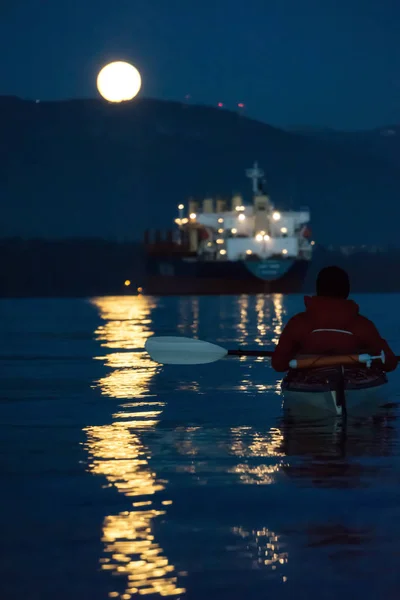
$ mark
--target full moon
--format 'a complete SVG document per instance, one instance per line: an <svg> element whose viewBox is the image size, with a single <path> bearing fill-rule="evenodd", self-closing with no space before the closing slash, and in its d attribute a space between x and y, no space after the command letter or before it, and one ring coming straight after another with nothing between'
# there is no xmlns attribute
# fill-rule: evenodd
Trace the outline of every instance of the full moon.
<svg viewBox="0 0 400 600"><path fill-rule="evenodd" d="M141 77L139 71L132 65L126 62L118 61L109 64L102 68L97 77L97 89L103 98L110 102L120 102L132 100L138 93L141 87Z"/></svg>

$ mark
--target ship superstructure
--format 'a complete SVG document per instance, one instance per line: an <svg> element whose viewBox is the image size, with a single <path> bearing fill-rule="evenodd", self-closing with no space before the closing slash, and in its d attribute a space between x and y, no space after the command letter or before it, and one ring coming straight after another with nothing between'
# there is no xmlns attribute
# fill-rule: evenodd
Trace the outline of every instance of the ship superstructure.
<svg viewBox="0 0 400 600"><path fill-rule="evenodd" d="M264 174L256 162L253 167L245 172L253 181L253 204L245 206L240 195L233 196L230 208L225 200L208 198L201 203L191 200L188 204L187 216L184 215L184 205L179 205L179 214L175 221L181 232L181 240L189 244L189 250L206 260L236 261L243 260L291 259L300 258L310 261L312 254L312 244L309 227L310 215L308 209L296 211L277 211L265 190L265 184L262 179Z"/></svg>

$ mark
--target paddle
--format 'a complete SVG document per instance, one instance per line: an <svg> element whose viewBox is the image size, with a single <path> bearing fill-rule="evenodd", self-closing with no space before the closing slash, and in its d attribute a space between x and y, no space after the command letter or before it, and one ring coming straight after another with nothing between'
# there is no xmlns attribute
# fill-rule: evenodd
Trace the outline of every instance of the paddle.
<svg viewBox="0 0 400 600"><path fill-rule="evenodd" d="M163 364L189 365L205 364L215 362L227 356L251 356L272 357L273 350L228 350L222 347L208 342L190 338L164 336L166 337L152 337L147 340L145 344L145 349L154 361Z"/></svg>
<svg viewBox="0 0 400 600"><path fill-rule="evenodd" d="M227 356L266 357L271 357L273 354L273 350L228 350L220 346L204 341L190 338L169 336L161 337L154 336L148 339L145 344L145 349L153 360L161 364L190 365L206 364L215 362ZM365 354L344 356L328 357L323 356L306 358L290 361L289 366L292 368L307 368L327 366L334 364L339 360L345 364L364 363L368 366L375 360L380 360L383 364L385 361L385 356L383 352L378 356L372 356Z"/></svg>

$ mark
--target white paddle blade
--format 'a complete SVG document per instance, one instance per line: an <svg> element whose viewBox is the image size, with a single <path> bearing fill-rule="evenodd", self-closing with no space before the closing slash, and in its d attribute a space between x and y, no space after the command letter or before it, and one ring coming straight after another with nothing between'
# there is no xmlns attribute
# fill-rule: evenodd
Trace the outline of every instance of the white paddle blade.
<svg viewBox="0 0 400 600"><path fill-rule="evenodd" d="M145 349L153 360L161 364L192 365L212 363L221 359L227 355L228 351L220 346L203 341L189 338L164 336L166 337L152 337L147 340L145 344Z"/></svg>

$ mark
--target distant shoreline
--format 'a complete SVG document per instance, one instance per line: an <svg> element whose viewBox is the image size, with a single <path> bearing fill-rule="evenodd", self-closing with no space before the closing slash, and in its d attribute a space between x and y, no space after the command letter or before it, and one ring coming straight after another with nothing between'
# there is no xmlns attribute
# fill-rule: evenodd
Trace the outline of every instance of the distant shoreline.
<svg viewBox="0 0 400 600"><path fill-rule="evenodd" d="M81 298L97 296L130 295L137 295L137 288L143 286L144 276L144 246L138 242L120 242L91 238L55 240L27 240L20 238L0 239L0 298ZM336 264L348 270L351 279L353 293L393 293L400 292L400 249L390 248L343 246L329 249L317 246L311 267L304 284L304 291L312 292L316 275L319 269L330 264Z"/></svg>

